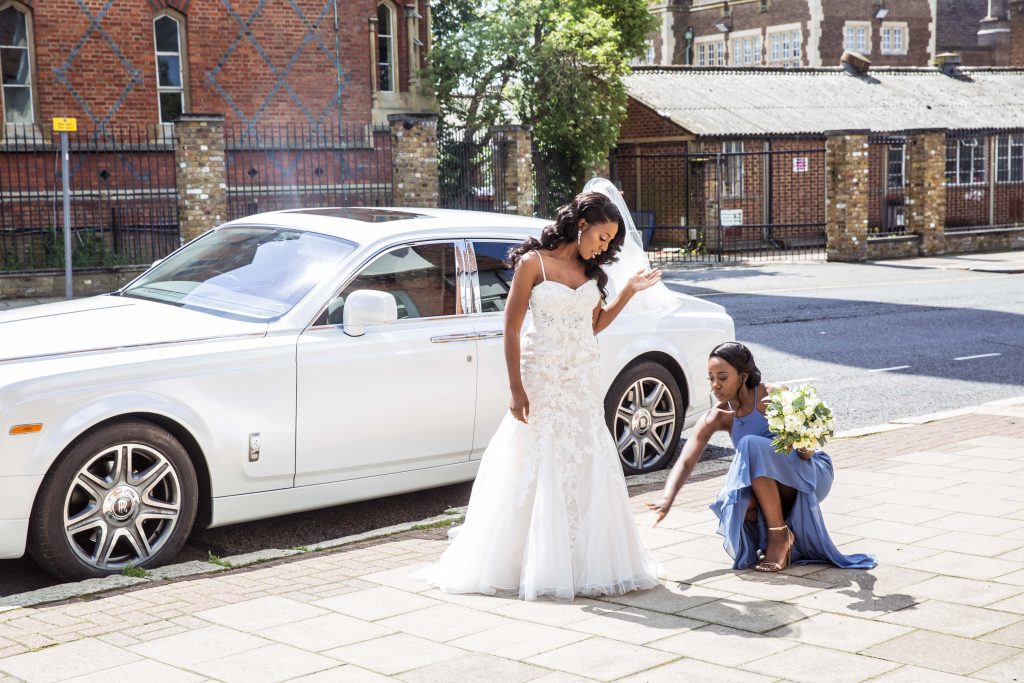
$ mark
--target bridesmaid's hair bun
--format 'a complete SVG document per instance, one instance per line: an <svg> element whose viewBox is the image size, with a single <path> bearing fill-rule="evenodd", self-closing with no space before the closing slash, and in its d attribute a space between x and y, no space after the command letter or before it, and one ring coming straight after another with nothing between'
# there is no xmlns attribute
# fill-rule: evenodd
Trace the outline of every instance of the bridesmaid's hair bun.
<svg viewBox="0 0 1024 683"><path fill-rule="evenodd" d="M741 374L747 373L745 385L749 388L753 388L761 384L761 373L755 363L751 352L746 346L738 342L725 342L714 348L708 357L717 357L727 362Z"/></svg>

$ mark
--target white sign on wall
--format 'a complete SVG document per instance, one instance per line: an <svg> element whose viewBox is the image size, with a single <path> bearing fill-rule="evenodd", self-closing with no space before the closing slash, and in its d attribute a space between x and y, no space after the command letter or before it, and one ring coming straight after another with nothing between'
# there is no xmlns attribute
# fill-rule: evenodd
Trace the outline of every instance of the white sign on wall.
<svg viewBox="0 0 1024 683"><path fill-rule="evenodd" d="M732 226L738 226L743 225L743 209L732 209L730 210L720 210L720 219L721 225L725 227Z"/></svg>
<svg viewBox="0 0 1024 683"><path fill-rule="evenodd" d="M807 172L809 168L809 159L806 157L796 157L792 159L792 169L793 173L798 173Z"/></svg>

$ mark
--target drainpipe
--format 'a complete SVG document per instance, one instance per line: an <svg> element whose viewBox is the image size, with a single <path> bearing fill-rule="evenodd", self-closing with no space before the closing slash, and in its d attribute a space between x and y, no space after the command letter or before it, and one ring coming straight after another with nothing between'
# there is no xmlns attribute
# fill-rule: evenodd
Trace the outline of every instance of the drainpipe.
<svg viewBox="0 0 1024 683"><path fill-rule="evenodd" d="M340 54L340 28L338 10L338 0L333 0L335 51L338 105L338 116L339 134L341 133L342 117L342 72Z"/></svg>

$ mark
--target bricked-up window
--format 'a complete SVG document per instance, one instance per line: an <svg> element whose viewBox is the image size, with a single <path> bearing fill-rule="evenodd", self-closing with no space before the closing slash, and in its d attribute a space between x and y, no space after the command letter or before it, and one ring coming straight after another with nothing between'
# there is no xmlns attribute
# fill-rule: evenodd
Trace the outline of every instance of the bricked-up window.
<svg viewBox="0 0 1024 683"><path fill-rule="evenodd" d="M727 197L742 197L744 176L743 161L743 141L728 141L723 143L722 150L724 155L723 164L723 194Z"/></svg>
<svg viewBox="0 0 1024 683"><path fill-rule="evenodd" d="M183 22L176 17L166 14L154 19L154 33L157 69L157 85L160 122L164 124L171 123L186 110L184 67L186 60L183 36Z"/></svg>
<svg viewBox="0 0 1024 683"><path fill-rule="evenodd" d="M946 165L946 182L950 185L958 185L981 184L986 182L986 166L985 139L976 137L960 138L947 140Z"/></svg>
<svg viewBox="0 0 1024 683"><path fill-rule="evenodd" d="M1024 134L1014 134L1000 135L997 140L997 183L1015 183L1024 182Z"/></svg>
<svg viewBox="0 0 1024 683"><path fill-rule="evenodd" d="M5 124L31 124L35 123L32 88L30 18L27 12L19 7L9 4L0 9L0 65L2 65L2 99Z"/></svg>
<svg viewBox="0 0 1024 683"><path fill-rule="evenodd" d="M856 52L866 56L871 54L871 25L867 22L847 22L844 26L844 50Z"/></svg>
<svg viewBox="0 0 1024 683"><path fill-rule="evenodd" d="M381 91L395 91L395 53L394 49L395 43L395 14L391 7L385 4L377 6L378 26L377 44L378 48L378 67L379 75L378 86Z"/></svg>
<svg viewBox="0 0 1024 683"><path fill-rule="evenodd" d="M883 22L881 29L881 53L884 55L907 55L907 34L908 28L906 23L901 23Z"/></svg>

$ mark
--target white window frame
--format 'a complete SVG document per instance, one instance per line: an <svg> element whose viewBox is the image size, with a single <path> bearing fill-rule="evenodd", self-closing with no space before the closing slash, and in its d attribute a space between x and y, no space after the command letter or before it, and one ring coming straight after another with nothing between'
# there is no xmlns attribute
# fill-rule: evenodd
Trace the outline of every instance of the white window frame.
<svg viewBox="0 0 1024 683"><path fill-rule="evenodd" d="M28 76L26 85L5 85L0 82L0 101L3 105L3 121L6 129L22 130L26 128L34 128L37 123L37 109L35 99L36 91L34 63L35 59L33 15L30 8L18 2L4 2L0 0L0 11L10 8L24 16L26 27L26 44L25 48L10 46L5 49L26 49L28 61ZM29 92L30 122L7 122L6 90L10 88L25 89Z"/></svg>
<svg viewBox="0 0 1024 683"><path fill-rule="evenodd" d="M152 22L155 60L157 71L156 76L158 121L165 127L173 127L173 121L163 121L163 114L160 102L161 93L180 93L182 102L182 113L187 112L189 108L187 81L187 54L185 20L183 16L168 11L164 11L154 16ZM173 20L177 28L178 36L178 52L160 51L157 47L156 23L160 20L165 18ZM162 56L178 57L178 79L180 86L161 86L159 75L159 59Z"/></svg>
<svg viewBox="0 0 1024 683"><path fill-rule="evenodd" d="M397 27L397 7L390 2L378 2L375 15L378 17L376 42L376 49L374 53L375 65L377 72L376 84L379 92L397 92L399 75L396 49ZM380 43L383 38L388 40L388 52L389 62L380 62ZM387 29L388 33L382 33L383 27L379 20L381 7L388 9L389 17ZM380 76L384 66L389 66L390 88L383 88Z"/></svg>
<svg viewBox="0 0 1024 683"><path fill-rule="evenodd" d="M996 148L996 180L997 184L1019 184L1024 183L1024 133L1016 133L1014 134L1002 134L997 137Z"/></svg>
<svg viewBox="0 0 1024 683"><path fill-rule="evenodd" d="M730 64L738 66L762 65L763 61L762 54L762 33L760 29L751 29L753 30L738 31L731 34Z"/></svg>
<svg viewBox="0 0 1024 683"><path fill-rule="evenodd" d="M886 183L887 189L900 190L906 188L906 144L894 142L887 145L886 154ZM899 163L899 180L897 184L893 182L894 176L892 169L894 155L898 155Z"/></svg>
<svg viewBox="0 0 1024 683"><path fill-rule="evenodd" d="M868 21L846 21L843 28L843 44L844 50L860 53L865 56L870 56L872 52L873 37L872 30L872 23Z"/></svg>
<svg viewBox="0 0 1024 683"><path fill-rule="evenodd" d="M766 57L766 62L769 66L789 68L802 66L803 23L786 24L767 27L765 40L769 47Z"/></svg>
<svg viewBox="0 0 1024 683"><path fill-rule="evenodd" d="M739 198L743 196L744 174L744 145L743 141L723 141L721 148L723 155L731 155L725 157L723 167L722 189L723 197L732 198Z"/></svg>
<svg viewBox="0 0 1024 683"><path fill-rule="evenodd" d="M909 29L907 22L882 22L880 30L881 40L880 50L882 55L908 55ZM894 45L894 39L899 36L899 46Z"/></svg>
<svg viewBox="0 0 1024 683"><path fill-rule="evenodd" d="M702 36L695 39L694 44L697 57L697 66L726 66L725 53L725 35L720 33L707 36Z"/></svg>
<svg viewBox="0 0 1024 683"><path fill-rule="evenodd" d="M987 184L987 155L988 139L982 136L966 138L952 138L947 140L946 157L946 170L945 177L947 186L960 186L983 185ZM965 173L972 178L967 181L961 181L961 176ZM980 170L980 178L974 179L974 172ZM952 173L950 171L950 163L954 166ZM971 150L971 154L966 154L966 150ZM969 164L965 170L964 166L965 163Z"/></svg>

